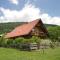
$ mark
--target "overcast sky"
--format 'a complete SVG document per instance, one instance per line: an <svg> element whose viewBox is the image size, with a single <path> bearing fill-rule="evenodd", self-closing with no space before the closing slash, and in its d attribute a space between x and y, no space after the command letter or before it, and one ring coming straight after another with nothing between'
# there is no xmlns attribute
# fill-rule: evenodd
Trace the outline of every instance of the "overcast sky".
<svg viewBox="0 0 60 60"><path fill-rule="evenodd" d="M43 23L50 24L60 25L60 6L59 8L60 4L60 0L0 0L0 23L7 22L23 22L28 21L29 22L38 18L41 18L43 22Z"/></svg>

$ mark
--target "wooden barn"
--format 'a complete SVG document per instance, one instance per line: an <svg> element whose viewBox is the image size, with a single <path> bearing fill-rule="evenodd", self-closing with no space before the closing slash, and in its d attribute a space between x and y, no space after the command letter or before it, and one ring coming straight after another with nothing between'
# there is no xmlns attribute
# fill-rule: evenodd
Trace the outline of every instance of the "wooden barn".
<svg viewBox="0 0 60 60"><path fill-rule="evenodd" d="M26 23L22 25L18 26L13 30L5 35L5 38L11 38L22 37L20 36L24 37L26 37L30 36L28 37L33 36L38 36L43 38L48 36L48 32L46 28L42 22L41 19L37 19L31 22L27 23Z"/></svg>

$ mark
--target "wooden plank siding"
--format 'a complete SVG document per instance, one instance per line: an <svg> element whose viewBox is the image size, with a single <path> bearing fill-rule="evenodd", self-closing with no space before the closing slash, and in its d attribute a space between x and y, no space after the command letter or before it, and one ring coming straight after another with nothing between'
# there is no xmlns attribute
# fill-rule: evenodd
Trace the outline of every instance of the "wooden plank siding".
<svg viewBox="0 0 60 60"><path fill-rule="evenodd" d="M35 36L33 35L41 37L46 37L46 35L42 29L41 28L41 23L40 22L32 29L31 34L31 35Z"/></svg>

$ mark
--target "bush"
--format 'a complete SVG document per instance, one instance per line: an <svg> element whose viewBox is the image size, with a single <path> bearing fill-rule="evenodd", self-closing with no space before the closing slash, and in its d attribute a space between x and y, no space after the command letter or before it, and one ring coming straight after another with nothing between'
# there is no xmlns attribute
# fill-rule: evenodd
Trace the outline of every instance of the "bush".
<svg viewBox="0 0 60 60"><path fill-rule="evenodd" d="M4 36L0 37L0 46L5 46L6 44L7 39L6 41L3 37Z"/></svg>
<svg viewBox="0 0 60 60"><path fill-rule="evenodd" d="M29 47L26 45L29 45L31 43L40 43L40 38L35 36L30 37L32 38L27 38L21 37L14 39L6 39L2 37L0 39L0 46L5 47L11 47L15 48L22 49L22 47L25 43L26 46L24 47Z"/></svg>
<svg viewBox="0 0 60 60"><path fill-rule="evenodd" d="M13 39L7 39L7 47L13 47Z"/></svg>
<svg viewBox="0 0 60 60"><path fill-rule="evenodd" d="M54 43L51 42L50 45L51 48L54 48L55 47Z"/></svg>

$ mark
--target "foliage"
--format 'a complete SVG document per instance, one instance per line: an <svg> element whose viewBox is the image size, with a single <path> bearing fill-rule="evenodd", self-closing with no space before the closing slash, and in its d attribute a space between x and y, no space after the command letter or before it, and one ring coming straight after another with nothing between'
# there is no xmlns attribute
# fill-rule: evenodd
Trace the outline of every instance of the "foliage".
<svg viewBox="0 0 60 60"><path fill-rule="evenodd" d="M50 45L51 48L54 48L55 46L53 42L51 42Z"/></svg>
<svg viewBox="0 0 60 60"><path fill-rule="evenodd" d="M52 27L48 27L47 29L49 33L51 41L53 42L60 41L60 26L56 26Z"/></svg>
<svg viewBox="0 0 60 60"><path fill-rule="evenodd" d="M36 42L37 43L41 41L40 37L34 36L32 36L31 40L32 42Z"/></svg>
<svg viewBox="0 0 60 60"><path fill-rule="evenodd" d="M9 32L15 28L15 27L20 25L24 23L25 22L11 22L9 23L0 23L0 34L5 34L3 33Z"/></svg>
<svg viewBox="0 0 60 60"><path fill-rule="evenodd" d="M35 36L33 36L30 38L19 37L15 39L6 39L3 37L0 38L0 46L3 47L9 47L18 48L18 49L22 48L22 44L25 44L36 43L40 42L40 38Z"/></svg>

